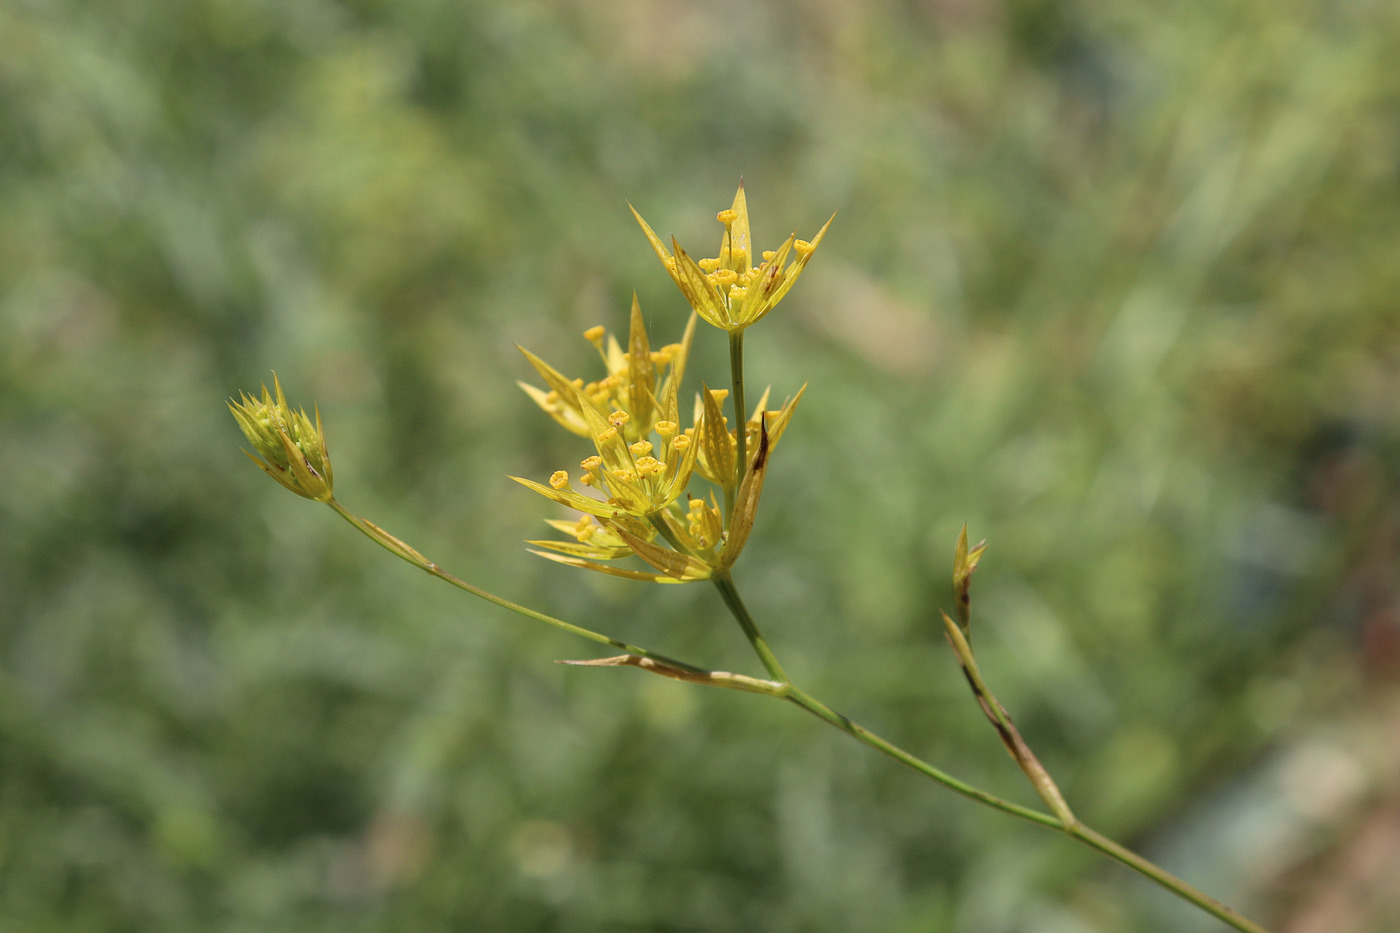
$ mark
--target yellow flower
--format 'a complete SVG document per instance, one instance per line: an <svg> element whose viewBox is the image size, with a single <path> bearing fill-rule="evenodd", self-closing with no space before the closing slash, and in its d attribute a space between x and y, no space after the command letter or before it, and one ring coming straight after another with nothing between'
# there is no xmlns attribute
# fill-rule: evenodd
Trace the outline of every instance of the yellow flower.
<svg viewBox="0 0 1400 933"><path fill-rule="evenodd" d="M594 382L564 380L551 369L546 373L540 361L526 350L522 351L550 385L547 390L522 382L518 384L538 405L566 429L585 437L593 434L583 409L590 408L603 417L615 411L627 412L628 420L621 433L631 442L650 435L679 391L694 334L694 316L689 322L681 342L652 351L639 306L634 293L627 352L600 326L590 328L584 335L600 353L607 371L604 377ZM553 381L555 376L571 388L567 389Z"/></svg>
<svg viewBox="0 0 1400 933"><path fill-rule="evenodd" d="M786 294L798 278L818 246L830 224L830 218L812 241L799 240L793 232L777 251L763 251L760 266L754 267L745 192L741 181L731 208L720 212L716 217L725 226L718 257L694 261L672 237L673 252L669 250L635 209L629 206L662 263L696 313L711 325L731 332L740 331L762 319Z"/></svg>
<svg viewBox="0 0 1400 933"><path fill-rule="evenodd" d="M229 407L244 434L257 452L244 452L271 477L290 490L309 499L326 502L332 498L333 474L317 409L314 425L303 409L292 410L287 402L274 372L275 397L263 384L261 400L241 393L240 402L229 401Z"/></svg>
<svg viewBox="0 0 1400 933"><path fill-rule="evenodd" d="M751 266L747 209L742 184L731 208L718 215L726 230L719 257L696 264L678 247L672 256L638 216L649 238L694 308L682 342L652 352L635 294L626 350L600 326L583 334L599 352L607 373L598 381L570 380L529 351L521 350L544 380L545 388L520 383L535 402L567 430L592 439L595 452L579 462L578 487L568 471L556 470L546 483L511 477L526 487L583 514L579 520L549 522L572 540L532 541L537 554L563 563L634 579L677 582L708 579L731 568L749 537L762 490L768 455L782 435L802 395L802 390L776 411L767 411L769 392L765 390L751 416L741 411L738 429L731 429L722 411L727 391L703 388L696 401L692 427L681 431L678 395L698 316L733 333L741 331L771 310L795 282L830 224L829 220L811 244L790 237L776 253L765 253L761 267ZM723 491L723 512L712 490L708 500L693 498L680 502L695 471ZM609 562L631 556L641 557L656 573L613 566ZM742 438L746 463L736 462Z"/></svg>
<svg viewBox="0 0 1400 933"><path fill-rule="evenodd" d="M733 566L750 536L763 486L768 456L782 435L806 387L776 411L766 411L767 390L746 426L752 435L751 456L743 483L738 487L727 531L724 516L712 490L709 501L691 497L683 512L677 500L681 487L661 506L643 514L613 498L604 503L573 491L567 472L557 470L547 486L517 478L523 485L586 514L576 522L550 521L549 525L574 537L572 541L534 540L535 554L566 564L632 579L660 582L686 582L706 579ZM696 400L696 426L677 434L675 422L658 422L657 433L694 454L693 469L722 489L721 477L731 476L736 443L732 431L711 431L712 418L724 419L716 413L724 392L705 389L708 403ZM606 482L607 473L602 456L591 456L580 463L584 486ZM615 567L602 563L637 555L660 573ZM650 448L650 442L642 441L631 446L633 456ZM714 451L727 450L727 461ZM659 532L669 547L656 540Z"/></svg>
<svg viewBox="0 0 1400 933"><path fill-rule="evenodd" d="M692 474L697 452L689 433L680 433L678 394L694 330L693 315L681 343L651 352L640 310L634 295L627 353L595 327L584 335L599 348L609 375L594 383L568 379L528 350L521 350L544 379L549 391L521 383L526 392L562 426L592 439L597 453L581 462L581 483L604 494L605 498L590 497L574 489L566 472L558 470L545 485L514 476L514 480L566 506L606 520L630 515L644 520L670 505L684 492Z"/></svg>

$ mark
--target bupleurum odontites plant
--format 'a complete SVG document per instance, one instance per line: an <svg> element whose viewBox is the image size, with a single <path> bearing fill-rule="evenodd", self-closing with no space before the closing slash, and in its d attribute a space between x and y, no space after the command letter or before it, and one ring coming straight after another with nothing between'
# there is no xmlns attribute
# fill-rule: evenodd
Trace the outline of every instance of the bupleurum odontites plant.
<svg viewBox="0 0 1400 933"><path fill-rule="evenodd" d="M679 342L654 348L634 295L625 345L599 325L583 333L601 355L604 375L593 381L567 377L528 350L521 350L545 384L520 386L558 424L588 441L590 449L578 464L577 485L569 470L558 469L543 483L517 476L512 479L580 515L576 520L548 520L562 539L531 541L535 553L563 564L644 582L667 583L709 582L716 587L767 672L766 679L703 668L541 613L495 595L450 574L383 529L346 509L334 496L332 468L320 419L289 406L276 376L273 390L229 404L260 468L297 495L325 503L377 544L429 573L490 602L622 652L602 659L564 662L592 666L634 666L677 680L761 694L787 701L921 774L974 801L1054 830L1110 856L1240 931L1263 933L1263 928L1081 822L983 679L971 643L970 581L986 545L969 546L965 527L956 544L952 580L954 616L941 612L941 623L976 701L1047 809L1030 809L969 785L874 734L798 687L785 671L742 600L731 573L754 526L770 460L791 421L805 385L771 411L766 389L750 413L745 401L743 346L745 331L768 315L794 285L822 241L831 220L809 242L792 235L775 250L754 254L743 184L730 207L717 215L724 228L717 257L695 260L673 239L669 249L633 208L647 239L692 309ZM729 387L682 394L697 319L725 332L729 342Z"/></svg>

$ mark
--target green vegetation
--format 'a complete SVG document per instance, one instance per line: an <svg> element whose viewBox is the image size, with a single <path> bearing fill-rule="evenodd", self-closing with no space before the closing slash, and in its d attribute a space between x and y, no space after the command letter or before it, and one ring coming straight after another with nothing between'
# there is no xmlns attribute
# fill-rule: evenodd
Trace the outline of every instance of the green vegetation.
<svg viewBox="0 0 1400 933"><path fill-rule="evenodd" d="M34 2L0 6L0 927L37 930L1164 931L1216 929L1088 851L955 798L786 707L630 672L557 666L583 643L459 595L377 550L249 469L222 400L279 372L291 397L320 403L341 496L462 576L547 612L713 668L763 675L712 587L645 587L553 566L524 553L552 507L505 476L545 477L577 450L512 384L535 376L511 345L524 343L569 373L592 362L578 332L624 319L633 286L657 342L679 340L688 310L640 238L623 198L684 243L705 241L742 172L764 244L839 215L802 284L744 348L779 400L811 382L789 426L737 578L786 668L809 690L956 775L1028 806L1036 804L975 707L942 638L951 545L964 521L992 543L976 579L980 666L1080 816L1267 923L1287 910L1247 816L1261 808L1251 774L1298 731L1369 703L1394 668L1394 538L1400 498L1400 75L1393 66L1400 12L1385 4L988 5L800 4L767 10L638 3ZM723 372L729 347L697 334L693 371ZM1204 801L1233 808L1183 847Z"/></svg>

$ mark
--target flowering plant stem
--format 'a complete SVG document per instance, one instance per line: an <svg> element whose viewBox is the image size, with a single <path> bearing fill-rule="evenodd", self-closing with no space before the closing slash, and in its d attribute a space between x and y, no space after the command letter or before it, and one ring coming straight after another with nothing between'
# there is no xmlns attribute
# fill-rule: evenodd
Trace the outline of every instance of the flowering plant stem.
<svg viewBox="0 0 1400 933"><path fill-rule="evenodd" d="M1048 828L1056 829L1120 862L1244 933L1267 933L1265 929L1148 860L1084 825L1072 812L1061 793L1011 721L1009 715L986 687L964 630L943 614L947 635L975 697L1013 757L1052 812L1045 813L1007 801L961 781L891 743L833 709L794 685L754 622L727 569L711 578L778 690L760 691L788 700L827 723L949 789L979 803ZM746 446L747 412L744 399L743 328L728 330L736 448L736 487L742 484L747 466ZM955 591L959 593L959 612L965 626L969 623L967 585L983 546L976 548L969 559L964 528L955 565ZM726 494L726 514L732 514L732 503Z"/></svg>
<svg viewBox="0 0 1400 933"><path fill-rule="evenodd" d="M943 613L945 635L978 704L1049 812L1013 803L957 779L854 722L795 685L764 638L735 586L730 569L750 536L770 457L802 394L801 390L777 410L754 413L755 450L750 464L743 364L744 330L768 313L797 279L825 232L825 225L811 243L791 236L778 251L763 251L761 268L752 266L747 201L741 184L732 207L717 214L726 231L719 257L695 261L673 239L670 251L637 214L645 235L695 312L681 342L653 352L635 295L626 351L599 326L584 333L602 354L609 374L600 381L570 380L528 351L524 352L549 389L521 385L538 404L568 430L591 439L597 454L581 461L583 485L603 494L589 497L572 487L567 471L556 471L546 485L514 476L523 485L583 514L579 523L550 522L576 540L532 542L540 554L560 562L633 579L670 583L711 580L771 679L707 670L558 619L492 594L453 575L377 525L347 510L333 495L333 474L320 419L290 408L274 374L274 391L229 401L229 408L256 452L248 455L275 480L296 494L326 504L372 541L418 568L462 590L515 613L623 652L616 657L562 662L593 667L635 667L679 681L772 696L790 702L837 729L966 798L1068 836L1120 862L1243 933L1267 931L1173 875L1081 823L982 676L971 643L970 579L986 546L968 547L965 527L954 555L953 584L958 621ZM681 431L678 392L697 316L728 333L734 425L725 426L720 392L705 389L692 428ZM712 490L708 502L686 491L694 473L723 491L724 513L719 512ZM614 567L605 562L631 554L641 558L657 573Z"/></svg>
<svg viewBox="0 0 1400 933"><path fill-rule="evenodd" d="M453 575L377 525L346 509L338 500L332 498L326 503L341 517L381 547L431 575L502 608L625 653L622 657L585 665L634 666L678 680L768 695L790 702L855 739L949 789L976 802L1046 828L1058 830L1120 862L1244 933L1267 933L1266 930L1182 880L1075 819L1067 820L1005 800L956 778L885 739L832 708L792 683L758 628L728 572L717 576L712 581L773 680L762 680L724 672L710 671L647 649L633 645L514 603Z"/></svg>
<svg viewBox="0 0 1400 933"><path fill-rule="evenodd" d="M431 575L484 600L521 615L595 642L606 645L636 657L650 659L681 671L697 674L707 674L703 669L564 621L502 598L449 573L405 543L371 522L351 512L333 498L326 503L340 516L376 543L397 556Z"/></svg>
<svg viewBox="0 0 1400 933"><path fill-rule="evenodd" d="M729 608L767 670L785 689L768 693L789 701L850 736L953 791L979 803L1044 827L1057 830L1111 857L1243 933L1268 933L1265 929L1181 879L1082 823L1063 806L1063 816L1038 811L1008 801L961 781L879 736L799 688L788 679L743 602L730 576L726 574L714 581ZM1005 711L991 698L1000 715L1005 717ZM976 681L981 685L980 671Z"/></svg>
<svg viewBox="0 0 1400 933"><path fill-rule="evenodd" d="M768 673L774 680L790 686L791 682L771 649L757 627L742 600L729 573L725 572L714 577L712 581L720 593L726 605L739 624Z"/></svg>
<svg viewBox="0 0 1400 933"><path fill-rule="evenodd" d="M635 666L682 681L763 694L787 700L844 733L966 798L1035 824L1061 832L1113 858L1244 933L1268 933L1264 929L1160 867L1074 819L1067 820L1005 800L962 781L879 736L793 684L759 630L728 572L712 579L726 605L749 640L772 680L765 681L724 672L713 672L610 637L514 603L454 576L375 524L349 511L334 497L327 502L333 510L372 541L416 567L460 589L510 611L626 653L623 658L584 663L592 665Z"/></svg>

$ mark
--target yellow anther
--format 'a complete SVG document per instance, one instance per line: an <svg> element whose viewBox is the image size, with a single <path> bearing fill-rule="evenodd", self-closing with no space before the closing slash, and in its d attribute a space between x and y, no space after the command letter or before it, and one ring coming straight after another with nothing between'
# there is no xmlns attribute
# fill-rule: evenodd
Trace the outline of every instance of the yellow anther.
<svg viewBox="0 0 1400 933"><path fill-rule="evenodd" d="M621 429L630 420L630 416L627 412L621 411L614 411L609 415L608 422L615 428Z"/></svg>
<svg viewBox="0 0 1400 933"><path fill-rule="evenodd" d="M598 443L603 444L609 443L619 436L616 427L609 427L598 435Z"/></svg>
<svg viewBox="0 0 1400 933"><path fill-rule="evenodd" d="M712 272L718 268L721 261L717 258L702 258L695 263L703 272Z"/></svg>
<svg viewBox="0 0 1400 933"><path fill-rule="evenodd" d="M813 244L807 241L800 239L796 239L793 244L793 249L801 256L806 256L813 252L814 248Z"/></svg>
<svg viewBox="0 0 1400 933"><path fill-rule="evenodd" d="M643 440L632 444L629 448L630 452L636 457L644 457L652 452L653 446L649 441Z"/></svg>
<svg viewBox="0 0 1400 933"><path fill-rule="evenodd" d="M654 427L657 433L664 439L668 439L676 434L678 430L677 423L670 421L657 421Z"/></svg>
<svg viewBox="0 0 1400 933"><path fill-rule="evenodd" d="M745 287L736 284L729 289L729 296L731 301L739 301L746 297L747 291Z"/></svg>
<svg viewBox="0 0 1400 933"><path fill-rule="evenodd" d="M615 479L624 482L631 482L635 480L636 476L632 471L623 469L613 470L612 473Z"/></svg>
<svg viewBox="0 0 1400 933"><path fill-rule="evenodd" d="M731 208L718 211L717 220L729 227L738 217L738 212Z"/></svg>
<svg viewBox="0 0 1400 933"><path fill-rule="evenodd" d="M653 457L647 456L643 456L638 459L636 464L638 473L643 476L655 474L664 470L665 465Z"/></svg>
<svg viewBox="0 0 1400 933"><path fill-rule="evenodd" d="M688 508L689 512L697 515L702 512L705 506L704 499L696 498L690 500Z"/></svg>
<svg viewBox="0 0 1400 933"><path fill-rule="evenodd" d="M585 339L596 346L600 345L605 334L605 328L601 325L596 325L584 331L583 335Z"/></svg>
<svg viewBox="0 0 1400 933"><path fill-rule="evenodd" d="M549 485L556 490L563 489L569 485L569 477L566 471L560 470L553 473L549 479Z"/></svg>
<svg viewBox="0 0 1400 933"><path fill-rule="evenodd" d="M737 281L738 276L737 273L729 269L721 269L713 273L713 280L715 284L721 287L730 285Z"/></svg>
<svg viewBox="0 0 1400 933"><path fill-rule="evenodd" d="M576 532L576 538L581 543L585 543L596 533L596 526L590 523L579 528Z"/></svg>
<svg viewBox="0 0 1400 933"><path fill-rule="evenodd" d="M549 405L557 404L559 400L559 394L555 391L552 390L545 394L545 400Z"/></svg>
<svg viewBox="0 0 1400 933"><path fill-rule="evenodd" d="M598 456L594 455L587 458L580 462L580 467L587 471L591 471L595 470L602 465L602 459Z"/></svg>
<svg viewBox="0 0 1400 933"><path fill-rule="evenodd" d="M671 354L664 349L660 350L652 351L650 355L651 362L656 365L663 365L668 364L671 360Z"/></svg>
<svg viewBox="0 0 1400 933"><path fill-rule="evenodd" d="M711 395L717 403L722 404L724 400L729 396L729 389L709 389Z"/></svg>
<svg viewBox="0 0 1400 933"><path fill-rule="evenodd" d="M589 472L582 475L580 479L581 484L585 486L591 487L595 485L597 480L596 474L592 472Z"/></svg>
<svg viewBox="0 0 1400 933"><path fill-rule="evenodd" d="M691 437L687 434L682 434L675 437L671 440L671 447L678 452L684 452L689 446L691 442Z"/></svg>
<svg viewBox="0 0 1400 933"><path fill-rule="evenodd" d="M777 254L775 251L769 250L764 250L761 254L763 261L767 262L773 260Z"/></svg>

